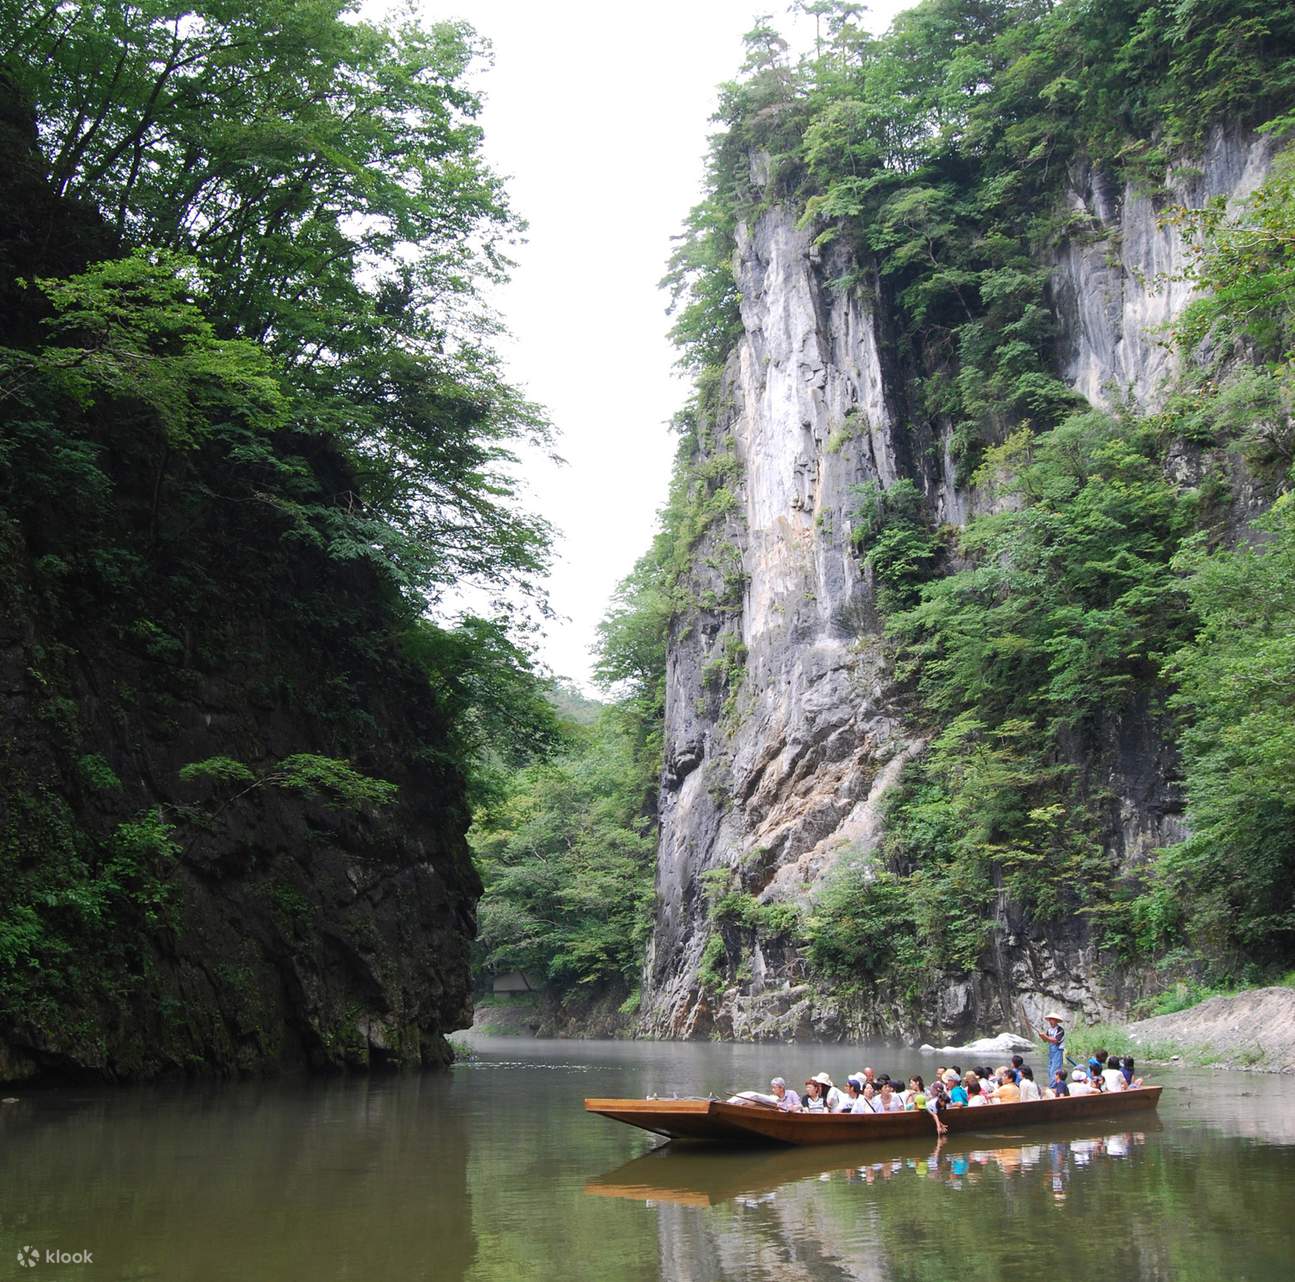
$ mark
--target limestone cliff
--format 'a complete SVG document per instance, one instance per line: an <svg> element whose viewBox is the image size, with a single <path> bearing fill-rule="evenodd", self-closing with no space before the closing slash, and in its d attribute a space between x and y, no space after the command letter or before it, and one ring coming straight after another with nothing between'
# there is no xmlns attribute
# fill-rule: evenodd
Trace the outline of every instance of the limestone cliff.
<svg viewBox="0 0 1295 1282"><path fill-rule="evenodd" d="M852 547L853 488L870 481L887 488L907 476L921 489L932 521L960 525L986 506L984 497L957 478L947 434L912 427L902 379L894 366L882 291L863 266L818 251L792 211L775 204L737 232L743 335L725 364L722 403L703 450L737 454L736 506L704 537L693 564L697 600L716 600L725 556L740 553L744 590L739 607L705 609L677 626L669 648L656 922L645 970L642 1028L657 1036L840 1036L861 1018L874 1032L953 1032L1029 1022L1052 1001L1097 1017L1127 996L1099 989L1086 929L1077 921L1042 938L1028 937L1002 904L992 963L979 978L945 986L929 1021L914 1029L882 999L868 1011L846 1015L825 995L809 989L794 949L752 938L740 978L718 1001L697 982L710 927L702 889L709 870L724 869L763 903L810 900L824 876L846 853L866 855L878 842L883 798L906 760L924 747L898 715L876 630L872 586ZM1076 166L1065 193L1073 231L1049 263L1059 335L1056 371L1093 403L1154 403L1174 360L1159 331L1187 302L1182 233L1158 214L1173 200L1197 207L1215 195L1239 201L1261 181L1272 150L1261 138L1216 129L1202 155L1170 174L1168 203ZM1132 862L1182 833L1181 801L1170 781L1171 752L1152 713L1137 708L1112 730L1100 756L1082 763L1111 796L1104 839L1111 855ZM724 656L744 658L744 672L722 704L713 674ZM757 189L769 179L758 156L750 177ZM1235 503L1240 518L1252 502L1240 481Z"/></svg>

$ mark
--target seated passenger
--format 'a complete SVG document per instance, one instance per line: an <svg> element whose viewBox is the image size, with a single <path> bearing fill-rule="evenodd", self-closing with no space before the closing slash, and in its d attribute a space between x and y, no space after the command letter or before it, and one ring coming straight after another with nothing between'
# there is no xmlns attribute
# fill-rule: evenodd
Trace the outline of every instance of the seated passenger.
<svg viewBox="0 0 1295 1282"><path fill-rule="evenodd" d="M861 1096L860 1105L853 1111L860 1112L879 1112L879 1090L874 1081L870 1080L865 1082L864 1088Z"/></svg>
<svg viewBox="0 0 1295 1282"><path fill-rule="evenodd" d="M801 1104L799 1095L793 1090L788 1089L784 1080L781 1076L771 1079L771 1089L778 1108L783 1111L799 1111Z"/></svg>
<svg viewBox="0 0 1295 1282"><path fill-rule="evenodd" d="M1088 1072L1082 1068L1076 1068L1071 1075L1068 1094L1072 1096L1083 1096L1100 1093L1091 1083Z"/></svg>
<svg viewBox="0 0 1295 1282"><path fill-rule="evenodd" d="M1054 1098L1066 1097L1070 1094L1067 1082L1065 1070L1060 1068L1055 1071L1050 1090Z"/></svg>
<svg viewBox="0 0 1295 1282"><path fill-rule="evenodd" d="M1004 1067L1000 1072L996 1088L991 1101L996 1104L1020 1103L1021 1099L1020 1089L1014 1079L1010 1068Z"/></svg>
<svg viewBox="0 0 1295 1282"><path fill-rule="evenodd" d="M969 1072L965 1083L958 1078L951 1072L945 1076L944 1083L948 1093L949 1107L966 1107L969 1102L969 1084L977 1080L974 1072Z"/></svg>
<svg viewBox="0 0 1295 1282"><path fill-rule="evenodd" d="M895 1090L894 1083L887 1080L882 1086L875 1111L883 1113L898 1112L904 1111L904 1104Z"/></svg>
<svg viewBox="0 0 1295 1282"><path fill-rule="evenodd" d="M1019 1087L1021 1079L1022 1071L1024 1064L1023 1057L1019 1054L1011 1056L1011 1070L1014 1081Z"/></svg>
<svg viewBox="0 0 1295 1282"><path fill-rule="evenodd" d="M833 1112L848 1113L856 1111L856 1106L862 1099L862 1093L864 1081L862 1075L852 1074L847 1078L846 1087L846 1094L841 1103Z"/></svg>
<svg viewBox="0 0 1295 1282"><path fill-rule="evenodd" d="M984 1093L979 1079L972 1079L965 1088L968 1096L968 1102L967 1107L974 1107L985 1106L990 1102Z"/></svg>
<svg viewBox="0 0 1295 1282"><path fill-rule="evenodd" d="M1020 1072L1019 1090L1022 1102L1035 1102L1041 1099L1040 1089L1035 1081L1032 1068L1026 1065L1021 1065Z"/></svg>
<svg viewBox="0 0 1295 1282"><path fill-rule="evenodd" d="M1108 1057L1105 1068L1102 1073L1102 1081L1103 1089L1108 1092L1117 1092L1127 1089L1128 1084L1120 1067L1118 1057Z"/></svg>
<svg viewBox="0 0 1295 1282"><path fill-rule="evenodd" d="M948 1107L948 1095L942 1081L937 1078L933 1083L927 1096L926 1109L933 1118L938 1135L942 1136L947 1133L948 1128L943 1119L942 1115Z"/></svg>
<svg viewBox="0 0 1295 1282"><path fill-rule="evenodd" d="M813 1079L823 1087L824 1108L828 1111L835 1111L845 1096L833 1083L830 1075L825 1072L819 1072Z"/></svg>
<svg viewBox="0 0 1295 1282"><path fill-rule="evenodd" d="M1126 1085L1131 1089L1142 1087L1143 1079L1136 1076L1135 1062L1133 1057L1126 1056L1122 1058L1121 1069L1126 1081Z"/></svg>
<svg viewBox="0 0 1295 1282"><path fill-rule="evenodd" d="M804 1084L806 1088L802 1102L802 1111L813 1112L826 1112L826 1089L816 1078L806 1079Z"/></svg>
<svg viewBox="0 0 1295 1282"><path fill-rule="evenodd" d="M907 1090L900 1095L906 1110L925 1107L925 1086L923 1078L919 1075L915 1075L909 1078ZM919 1105L914 1102L918 1095L922 1097L923 1103Z"/></svg>

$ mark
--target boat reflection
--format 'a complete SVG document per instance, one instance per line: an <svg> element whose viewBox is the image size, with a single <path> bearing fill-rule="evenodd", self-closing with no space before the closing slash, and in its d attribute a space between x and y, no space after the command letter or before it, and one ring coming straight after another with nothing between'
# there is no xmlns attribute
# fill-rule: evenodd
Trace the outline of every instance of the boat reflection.
<svg viewBox="0 0 1295 1282"><path fill-rule="evenodd" d="M1029 1132L954 1136L942 1140L881 1145L843 1146L752 1151L749 1147L728 1149L667 1144L585 1183L587 1195L699 1207L714 1206L733 1201L743 1206L772 1200L780 1189L808 1181L840 1181L864 1185L908 1179L942 1182L954 1189L975 1185L989 1170L1004 1178L1038 1173L1048 1182L1053 1200L1064 1202L1072 1174L1095 1163L1124 1159L1162 1127L1157 1117L1139 1117L1137 1129L1112 1129L1109 1120L1089 1128L1029 1128Z"/></svg>

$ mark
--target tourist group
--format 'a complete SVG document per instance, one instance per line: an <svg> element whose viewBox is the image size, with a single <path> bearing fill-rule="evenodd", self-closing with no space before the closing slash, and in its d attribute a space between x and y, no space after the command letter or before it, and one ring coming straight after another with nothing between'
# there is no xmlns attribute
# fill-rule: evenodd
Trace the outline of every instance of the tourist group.
<svg viewBox="0 0 1295 1282"><path fill-rule="evenodd" d="M788 1087L784 1077L772 1078L770 1095L744 1091L729 1102L768 1104L785 1111L849 1113L881 1113L926 1110L933 1115L938 1129L943 1130L940 1114L946 1110L1124 1090L1141 1086L1132 1057L1113 1056L1105 1049L1097 1050L1086 1066L1076 1065L1068 1075L1062 1064L1065 1032L1059 1015L1049 1014L1040 1034L1048 1045L1050 1081L1041 1087L1019 1053L995 1070L983 1065L965 1071L957 1064L939 1067L928 1087L922 1075L914 1074L906 1082L868 1067L848 1076L843 1090L823 1071L805 1081L803 1095Z"/></svg>

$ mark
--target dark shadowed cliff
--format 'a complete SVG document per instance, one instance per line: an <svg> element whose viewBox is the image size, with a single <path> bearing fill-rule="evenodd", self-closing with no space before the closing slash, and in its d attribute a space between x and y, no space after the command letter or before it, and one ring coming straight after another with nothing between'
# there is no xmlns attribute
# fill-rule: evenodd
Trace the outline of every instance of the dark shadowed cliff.
<svg viewBox="0 0 1295 1282"><path fill-rule="evenodd" d="M29 281L70 275L121 251L92 208L52 195L35 141L34 117L6 88L0 113L0 345L6 350L0 426L0 1079L77 1076L142 1077L179 1071L251 1072L298 1066L328 1068L447 1063L446 1033L471 1021L468 958L479 886L464 837L469 819L451 712L424 658L428 640L416 610L366 558L329 555L327 520L357 502L354 468L328 439L256 418L256 379L222 364L231 351L208 343L200 316L153 275L105 277L75 305L106 320L79 320L43 349L51 306ZM172 405L103 373L111 359L175 381Z"/></svg>

